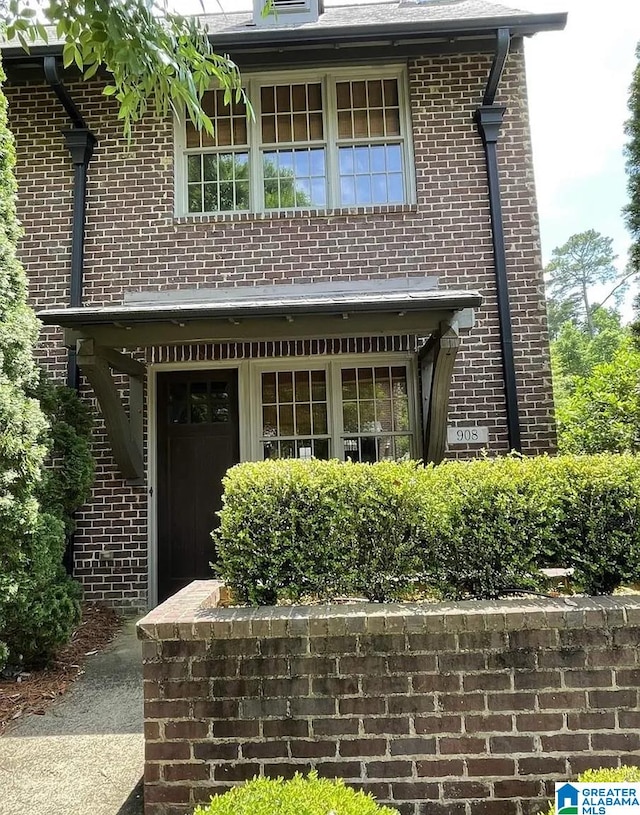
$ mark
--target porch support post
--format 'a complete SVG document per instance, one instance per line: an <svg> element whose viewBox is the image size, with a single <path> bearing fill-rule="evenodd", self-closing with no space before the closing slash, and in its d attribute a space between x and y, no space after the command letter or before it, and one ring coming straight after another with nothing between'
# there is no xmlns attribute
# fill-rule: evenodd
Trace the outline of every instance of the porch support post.
<svg viewBox="0 0 640 815"><path fill-rule="evenodd" d="M144 478L144 468L142 452L142 395L145 366L135 360L112 349L97 346L92 339L80 340L78 346L77 362L85 374L95 393L103 415L107 433L114 457L120 471L127 481L140 485ZM127 415L111 372L111 368L130 375L130 409Z"/></svg>
<svg viewBox="0 0 640 815"><path fill-rule="evenodd" d="M424 446L424 462L439 463L444 459L447 435L447 420L453 369L461 341L456 329L448 324L443 324L438 332L432 336L419 352L419 357L422 385Z"/></svg>

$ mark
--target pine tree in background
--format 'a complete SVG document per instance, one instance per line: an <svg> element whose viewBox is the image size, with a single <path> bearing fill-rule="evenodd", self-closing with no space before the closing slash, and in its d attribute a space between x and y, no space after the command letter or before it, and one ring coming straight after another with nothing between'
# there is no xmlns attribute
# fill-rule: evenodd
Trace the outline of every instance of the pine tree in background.
<svg viewBox="0 0 640 815"><path fill-rule="evenodd" d="M624 211L627 228L631 234L632 243L630 251L630 263L635 272L640 272L640 42L636 52L638 63L635 69L631 83L628 106L630 113L630 117L626 124L625 130L628 140L625 148L629 201Z"/></svg>

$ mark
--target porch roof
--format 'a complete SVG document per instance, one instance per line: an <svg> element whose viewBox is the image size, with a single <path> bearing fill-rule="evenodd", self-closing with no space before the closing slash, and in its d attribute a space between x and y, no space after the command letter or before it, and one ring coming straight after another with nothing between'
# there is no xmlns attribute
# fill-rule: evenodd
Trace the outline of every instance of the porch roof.
<svg viewBox="0 0 640 815"><path fill-rule="evenodd" d="M368 332L379 334L402 333L428 334L443 322L449 322L456 312L481 305L481 294L472 290L435 288L433 279L407 279L395 281L363 281L338 284L283 284L270 286L223 288L186 292L141 293L126 303L45 310L37 313L43 324L60 326L66 329L69 344L82 337L92 337L102 345L128 348L156 344L213 341L352 336Z"/></svg>

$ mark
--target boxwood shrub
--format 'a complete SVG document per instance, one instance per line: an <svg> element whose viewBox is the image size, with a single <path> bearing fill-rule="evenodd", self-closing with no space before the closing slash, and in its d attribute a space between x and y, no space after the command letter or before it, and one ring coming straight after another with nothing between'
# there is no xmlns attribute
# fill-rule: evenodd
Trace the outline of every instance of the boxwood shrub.
<svg viewBox="0 0 640 815"><path fill-rule="evenodd" d="M315 773L306 778L297 773L292 780L285 781L281 778L256 778L219 796L212 798L208 807L197 807L193 815L331 815L399 815L396 809L379 806L371 796L346 786L342 780L319 779Z"/></svg>
<svg viewBox="0 0 640 815"><path fill-rule="evenodd" d="M618 768L604 768L587 770L578 776L578 782L593 784L598 784L599 786L614 785L619 785L628 782L636 784L640 783L640 768L636 766L622 766ZM546 815L556 815L556 810L553 804Z"/></svg>
<svg viewBox="0 0 640 815"><path fill-rule="evenodd" d="M609 594L623 582L640 578L640 463L631 455L532 458L510 457L424 466L414 462L367 464L346 462L285 460L237 465L227 473L220 527L214 535L218 571L242 602L270 605L280 600L297 601L307 597L326 599L342 595L361 596L378 601L427 596L443 598L495 598L511 592L539 590L545 586L540 569L547 566L574 567L577 587L591 594Z"/></svg>

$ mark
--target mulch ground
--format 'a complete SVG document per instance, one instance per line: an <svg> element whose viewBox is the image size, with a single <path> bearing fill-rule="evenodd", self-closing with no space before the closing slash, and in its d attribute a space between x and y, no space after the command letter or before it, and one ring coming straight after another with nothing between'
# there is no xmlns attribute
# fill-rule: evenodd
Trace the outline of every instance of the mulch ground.
<svg viewBox="0 0 640 815"><path fill-rule="evenodd" d="M82 608L82 621L72 635L70 642L59 651L49 667L39 671L26 672L10 678L0 678L0 736L4 733L10 724L27 714L43 715L48 707L63 695L77 678L82 675L84 662L90 656L102 650L113 640L121 625L121 619L113 610L101 604L85 603Z"/></svg>

